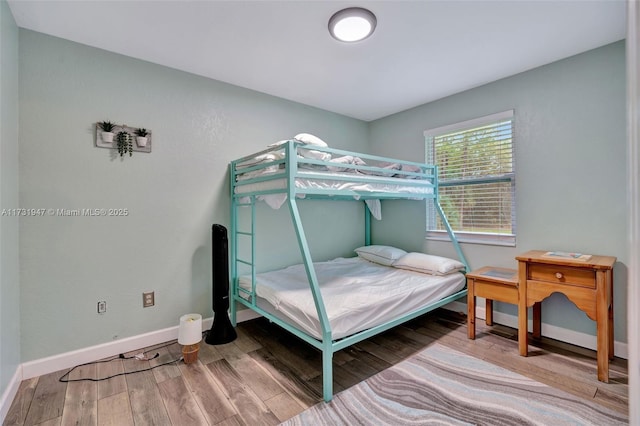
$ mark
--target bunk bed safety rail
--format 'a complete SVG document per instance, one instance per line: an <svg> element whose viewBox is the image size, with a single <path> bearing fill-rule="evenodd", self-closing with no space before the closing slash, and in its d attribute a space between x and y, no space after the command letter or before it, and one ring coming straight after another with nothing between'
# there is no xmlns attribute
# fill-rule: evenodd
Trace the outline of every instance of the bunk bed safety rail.
<svg viewBox="0 0 640 426"><path fill-rule="evenodd" d="M371 199L376 198L394 198L394 188L401 184L404 192L416 193L415 199L424 199L433 198L437 184L436 166L331 148L305 145L297 141L291 140L283 144L278 145L231 162L232 197L251 194L262 195L281 193L324 196L330 195L336 199L344 197ZM295 187L298 178L308 181L329 181L334 183L330 189L309 185L302 187ZM341 183L354 184L373 184L386 187L384 191L361 190L361 188L341 187ZM273 183L269 185L258 185Z"/></svg>

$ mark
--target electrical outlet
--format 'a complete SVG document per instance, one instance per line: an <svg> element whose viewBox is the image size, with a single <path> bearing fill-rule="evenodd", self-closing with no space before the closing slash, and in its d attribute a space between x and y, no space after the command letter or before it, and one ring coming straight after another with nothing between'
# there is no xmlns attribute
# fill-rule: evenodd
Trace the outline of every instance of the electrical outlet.
<svg viewBox="0 0 640 426"><path fill-rule="evenodd" d="M107 305L106 306L106 301L98 301L97 306L97 312L100 314L106 313Z"/></svg>
<svg viewBox="0 0 640 426"><path fill-rule="evenodd" d="M154 292L152 291L150 292L143 292L143 307L145 308L154 306L155 302Z"/></svg>

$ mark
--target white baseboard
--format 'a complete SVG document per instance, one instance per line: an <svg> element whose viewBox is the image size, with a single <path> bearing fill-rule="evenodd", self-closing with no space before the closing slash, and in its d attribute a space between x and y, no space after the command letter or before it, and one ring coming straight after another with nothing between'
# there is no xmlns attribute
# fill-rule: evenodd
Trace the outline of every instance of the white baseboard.
<svg viewBox="0 0 640 426"><path fill-rule="evenodd" d="M597 341L596 336L563 328L543 323L542 322L541 331L543 336L589 349L596 350L597 346ZM518 328L518 318L516 316L494 311L493 320L497 323L514 328ZM628 359L628 344L623 342L614 341L614 354L618 357ZM467 314L467 305L456 301L444 306L444 308L453 311ZM482 319L486 318L484 302L476 305L476 317ZM530 317L528 324L529 331L532 331L532 321Z"/></svg>
<svg viewBox="0 0 640 426"><path fill-rule="evenodd" d="M15 372L13 376L9 382L2 395L0 401L0 424L4 424L4 422L12 403L19 389L20 384L22 380L22 366L18 365Z"/></svg>

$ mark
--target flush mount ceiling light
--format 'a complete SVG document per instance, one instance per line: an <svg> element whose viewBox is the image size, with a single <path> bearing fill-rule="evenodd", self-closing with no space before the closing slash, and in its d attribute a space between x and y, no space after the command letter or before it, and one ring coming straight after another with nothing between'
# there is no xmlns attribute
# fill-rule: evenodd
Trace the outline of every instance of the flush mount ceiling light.
<svg viewBox="0 0 640 426"><path fill-rule="evenodd" d="M339 10L330 18L328 27L330 34L336 39L343 42L356 42L367 38L372 34L376 26L377 21L375 15L367 9L355 7Z"/></svg>

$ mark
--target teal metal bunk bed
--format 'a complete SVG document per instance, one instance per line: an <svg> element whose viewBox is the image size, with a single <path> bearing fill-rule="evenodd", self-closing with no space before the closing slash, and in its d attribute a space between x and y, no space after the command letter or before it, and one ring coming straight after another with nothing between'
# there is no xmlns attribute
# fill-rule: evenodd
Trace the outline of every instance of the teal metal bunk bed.
<svg viewBox="0 0 640 426"><path fill-rule="evenodd" d="M298 204L300 199L367 200L402 199L425 200L432 199L460 260L469 271L469 266L439 202L437 172L436 166L381 157L318 146L305 145L294 139L230 162L231 216L230 253L231 302L230 309L232 324L236 325L237 303L244 305L272 321L322 352L323 380L323 399L328 402L333 396L332 358L335 352L466 296L466 287L448 296L386 322L338 339L333 339L331 326L301 220ZM264 200L274 207L269 197L275 198L276 208L286 203L292 219L308 282L320 323L321 339L314 336L257 305L255 235L256 203ZM371 245L371 210L365 206L365 245ZM250 270L251 284L248 288L239 285L239 269ZM242 254L248 253L249 258L240 258L238 237L250 240L250 250L244 250ZM250 209L249 225L239 223L239 211L243 208ZM348 161L336 162L337 158Z"/></svg>

